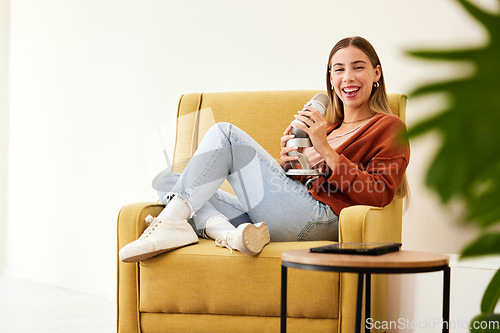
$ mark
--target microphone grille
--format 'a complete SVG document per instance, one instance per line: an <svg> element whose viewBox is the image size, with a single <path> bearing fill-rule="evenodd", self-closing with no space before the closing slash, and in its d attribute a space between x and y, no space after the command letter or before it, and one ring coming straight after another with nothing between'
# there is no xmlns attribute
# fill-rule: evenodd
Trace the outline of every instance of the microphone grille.
<svg viewBox="0 0 500 333"><path fill-rule="evenodd" d="M325 107L325 111L330 105L330 99L327 95L322 93L318 93L311 99L315 100L321 104Z"/></svg>

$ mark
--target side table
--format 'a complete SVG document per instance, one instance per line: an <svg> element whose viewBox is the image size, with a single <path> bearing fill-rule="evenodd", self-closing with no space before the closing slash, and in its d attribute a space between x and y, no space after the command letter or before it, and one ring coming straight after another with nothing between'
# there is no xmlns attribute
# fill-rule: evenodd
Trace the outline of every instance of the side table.
<svg viewBox="0 0 500 333"><path fill-rule="evenodd" d="M445 255L427 252L407 251L399 251L376 256L366 255L355 255L312 253L307 249L284 251L282 255L281 309L281 333L286 332L287 312L287 267L293 268L358 274L355 332L361 332L363 285L365 285L365 318L370 318L371 286L371 274L402 274L444 271L443 289L442 332L449 332L450 273L449 257Z"/></svg>

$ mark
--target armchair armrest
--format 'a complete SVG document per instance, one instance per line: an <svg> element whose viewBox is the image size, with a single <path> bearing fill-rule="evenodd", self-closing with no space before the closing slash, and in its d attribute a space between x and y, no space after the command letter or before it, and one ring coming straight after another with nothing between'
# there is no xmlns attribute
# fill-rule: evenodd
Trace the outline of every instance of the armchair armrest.
<svg viewBox="0 0 500 333"><path fill-rule="evenodd" d="M118 265L117 270L117 332L141 332L140 325L139 300L138 293L138 264L123 263L117 258ZM148 215L157 216L165 206L160 203L139 202L127 205L122 208L119 213L117 226L118 228L118 245L117 254L121 247L138 238L146 228L145 217Z"/></svg>
<svg viewBox="0 0 500 333"><path fill-rule="evenodd" d="M341 211L339 218L339 242L391 242L398 243L401 241L402 223L402 199L395 199L388 205L384 207L376 207L360 205L346 208Z"/></svg>
<svg viewBox="0 0 500 333"><path fill-rule="evenodd" d="M390 204L384 207L376 207L359 205L346 208L341 211L339 218L339 242L393 242L398 243L401 241L402 221L402 199L394 199ZM339 332L351 332L355 330L352 319L355 315L355 294L357 286L357 275L346 273L340 274L340 282L341 288L340 301L341 309L340 313ZM378 300L378 304L384 304L386 305L373 308L374 303L372 303L372 318L376 318L376 320L385 320L387 315L387 276L376 274L371 278L372 292L372 301Z"/></svg>

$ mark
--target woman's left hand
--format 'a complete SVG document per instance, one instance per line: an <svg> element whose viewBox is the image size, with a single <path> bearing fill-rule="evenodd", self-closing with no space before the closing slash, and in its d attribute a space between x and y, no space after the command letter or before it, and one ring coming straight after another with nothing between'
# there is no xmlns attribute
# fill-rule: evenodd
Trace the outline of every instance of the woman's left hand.
<svg viewBox="0 0 500 333"><path fill-rule="evenodd" d="M327 123L324 118L318 110L309 106L305 106L306 111L298 111L299 115L295 115L295 118L305 123L308 126L305 126L299 123L293 123L296 127L301 129L308 134L311 141L315 149L320 155L324 157L327 152L332 149L329 144L327 138Z"/></svg>

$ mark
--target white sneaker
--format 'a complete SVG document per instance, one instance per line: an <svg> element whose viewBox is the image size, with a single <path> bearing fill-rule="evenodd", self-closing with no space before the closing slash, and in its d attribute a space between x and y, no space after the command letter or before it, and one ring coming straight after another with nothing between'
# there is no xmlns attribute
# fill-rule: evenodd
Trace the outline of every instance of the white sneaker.
<svg viewBox="0 0 500 333"><path fill-rule="evenodd" d="M270 237L268 227L264 222L254 224L248 223L241 224L233 231L228 232L224 239L220 238L215 240L217 246L221 247L225 247L231 250L237 250L249 256L254 256L260 253L265 246L270 242Z"/></svg>
<svg viewBox="0 0 500 333"><path fill-rule="evenodd" d="M200 242L195 232L186 219L179 222L167 221L169 222L163 222L149 215L145 221L149 223L148 227L138 239L124 246L119 252L119 256L122 262L136 262L145 260L165 252L188 245Z"/></svg>

